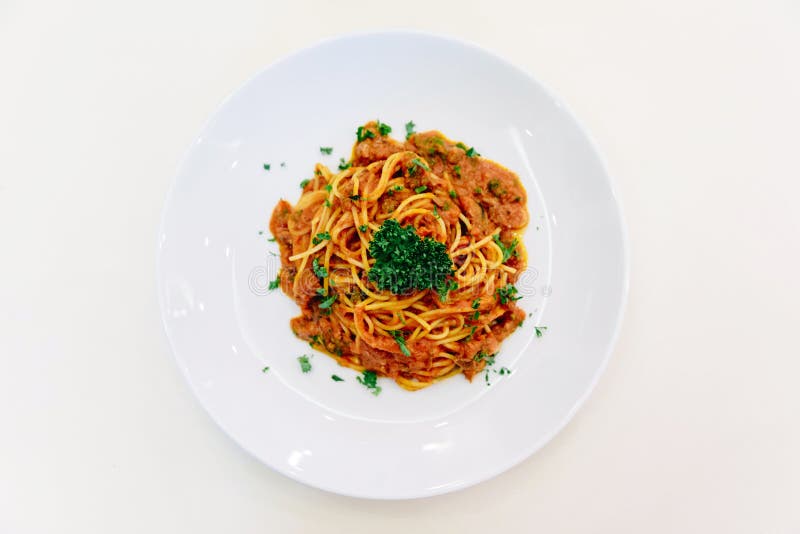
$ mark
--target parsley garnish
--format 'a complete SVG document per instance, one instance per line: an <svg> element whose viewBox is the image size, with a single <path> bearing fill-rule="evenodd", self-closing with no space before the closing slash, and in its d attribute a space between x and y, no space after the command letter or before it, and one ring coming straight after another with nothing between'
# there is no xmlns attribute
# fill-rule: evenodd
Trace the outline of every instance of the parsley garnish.
<svg viewBox="0 0 800 534"><path fill-rule="evenodd" d="M332 376L331 374L331 379L336 382L340 382L345 380L337 375L333 374Z"/></svg>
<svg viewBox="0 0 800 534"><path fill-rule="evenodd" d="M512 371L509 369L505 367L501 367L498 373L498 374L502 375L506 375L506 374L510 375Z"/></svg>
<svg viewBox="0 0 800 534"><path fill-rule="evenodd" d="M331 207L332 205L329 199L325 199L324 204L325 207Z"/></svg>
<svg viewBox="0 0 800 534"><path fill-rule="evenodd" d="M357 130L357 142L361 142L367 139L376 137L372 131L367 129L360 125Z"/></svg>
<svg viewBox="0 0 800 534"><path fill-rule="evenodd" d="M394 339L397 343L403 355L407 357L412 356L408 348L407 349L405 338L402 331L398 330L393 331L389 331L389 333Z"/></svg>
<svg viewBox="0 0 800 534"><path fill-rule="evenodd" d="M271 237L266 240L269 242L275 242L276 240L276 238L275 237Z"/></svg>
<svg viewBox="0 0 800 534"><path fill-rule="evenodd" d="M429 237L421 238L411 226L402 227L399 222L388 218L374 235L369 247L369 253L376 260L367 277L380 289L388 290L396 294L403 294L415 289L419 290L430 289L449 289L448 278L453 273L453 264L445 246Z"/></svg>
<svg viewBox="0 0 800 534"><path fill-rule="evenodd" d="M433 206L432 212L435 218L440 218L436 205Z"/></svg>
<svg viewBox="0 0 800 534"><path fill-rule="evenodd" d="M415 133L415 124L413 121L409 121L409 122L405 124L406 135L406 139L408 139L411 135Z"/></svg>
<svg viewBox="0 0 800 534"><path fill-rule="evenodd" d="M538 327L534 327L537 339L543 336L545 330L547 330L547 326L536 326Z"/></svg>
<svg viewBox="0 0 800 534"><path fill-rule="evenodd" d="M303 189L309 184L311 180L310 179L306 179L300 182L300 188Z"/></svg>
<svg viewBox="0 0 800 534"><path fill-rule="evenodd" d="M460 165L455 165L454 167L454 171L457 176L457 177L461 178L461 169Z"/></svg>
<svg viewBox="0 0 800 534"><path fill-rule="evenodd" d="M418 168L422 168L426 171L430 171L430 168L427 163L422 160L418 158L414 158L410 160L408 168L409 175L415 175Z"/></svg>
<svg viewBox="0 0 800 534"><path fill-rule="evenodd" d="M321 154L328 155L329 155L332 153L333 149L332 147L320 147L320 150Z"/></svg>
<svg viewBox="0 0 800 534"><path fill-rule="evenodd" d="M501 240L498 233L493 236L494 243L495 242L501 250L503 255L502 258L502 263L505 263L511 256L516 254L515 250L518 244L518 239L514 238L512 242L509 246L505 246Z"/></svg>
<svg viewBox="0 0 800 534"><path fill-rule="evenodd" d="M327 290L324 288L319 288L316 290L316 294L323 297L327 296L328 294Z"/></svg>
<svg viewBox="0 0 800 534"><path fill-rule="evenodd" d="M264 163L263 166L264 170L269 171L271 167L271 165L267 163Z"/></svg>
<svg viewBox="0 0 800 534"><path fill-rule="evenodd" d="M472 318L473 321L477 320L480 316L480 311L477 311L477 310L473 313Z"/></svg>
<svg viewBox="0 0 800 534"><path fill-rule="evenodd" d="M279 288L280 286L280 274L278 274L275 280L271 281L270 282L268 287L269 291L271 291Z"/></svg>
<svg viewBox="0 0 800 534"><path fill-rule="evenodd" d="M314 258L312 261L312 266L314 273L318 278L323 279L327 277L328 273L325 267L319 264L318 258Z"/></svg>
<svg viewBox="0 0 800 534"><path fill-rule="evenodd" d="M340 158L340 161L338 167L341 171L348 169L351 165L352 163L347 161L346 162L344 158Z"/></svg>
<svg viewBox="0 0 800 534"><path fill-rule="evenodd" d="M337 294L334 294L329 297L320 303L319 306L320 309L327 309L331 307L337 298Z"/></svg>
<svg viewBox="0 0 800 534"><path fill-rule="evenodd" d="M472 303L471 307L474 309L478 309L480 305L481 301L480 299L475 299Z"/></svg>
<svg viewBox="0 0 800 534"><path fill-rule="evenodd" d="M418 194L422 193L428 189L428 187L424 185L417 187L413 190Z"/></svg>
<svg viewBox="0 0 800 534"><path fill-rule="evenodd" d="M458 289L458 285L457 285L456 281L451 279L444 282L444 283L437 287L437 292L439 296L441 302L446 302L447 294L451 291Z"/></svg>
<svg viewBox="0 0 800 534"><path fill-rule="evenodd" d="M267 373L271 367L267 366L262 369L262 373Z"/></svg>
<svg viewBox="0 0 800 534"><path fill-rule="evenodd" d="M359 226L359 230L363 233L367 231L369 227L367 226L369 225L364 224Z"/></svg>
<svg viewBox="0 0 800 534"><path fill-rule="evenodd" d="M311 371L312 367L310 360L311 356L304 355L297 358L301 368L302 373L307 373Z"/></svg>
<svg viewBox="0 0 800 534"><path fill-rule="evenodd" d="M501 304L506 304L510 301L516 301L522 298L521 296L516 296L518 292L517 288L511 284L507 284L506 286L497 289L496 293Z"/></svg>
<svg viewBox="0 0 800 534"><path fill-rule="evenodd" d="M322 232L317 234L312 238L312 242L314 246L320 243L325 240L330 240L331 238L330 233L328 232Z"/></svg>
<svg viewBox="0 0 800 534"><path fill-rule="evenodd" d="M477 194L482 194L483 190L481 189L483 188L477 187L474 189L474 193Z"/></svg>
<svg viewBox="0 0 800 534"><path fill-rule="evenodd" d="M475 151L474 147L470 147L466 152L466 154L469 158L473 158L477 156L480 156L480 154Z"/></svg>
<svg viewBox="0 0 800 534"><path fill-rule="evenodd" d="M381 136L385 136L389 134L392 130L391 126L387 125L389 124L381 123L378 119L377 124L378 130Z"/></svg>
<svg viewBox="0 0 800 534"><path fill-rule="evenodd" d="M332 185L330 184L326 184L324 188L327 192L331 192L332 190Z"/></svg>
<svg viewBox="0 0 800 534"><path fill-rule="evenodd" d="M352 195L348 197L349 199L353 201L357 201L361 199L361 196L357 194L356 195Z"/></svg>
<svg viewBox="0 0 800 534"><path fill-rule="evenodd" d="M470 329L470 333L466 337L461 340L464 342L466 342L471 340L477 328L477 325L473 325Z"/></svg>
<svg viewBox="0 0 800 534"><path fill-rule="evenodd" d="M318 335L312 335L309 344L312 348L315 345L322 345L321 337Z"/></svg>
<svg viewBox="0 0 800 534"><path fill-rule="evenodd" d="M457 198L457 194L455 190L450 190L449 193L450 198L454 199Z"/></svg>
<svg viewBox="0 0 800 534"><path fill-rule="evenodd" d="M363 385L372 392L373 395L377 396L381 391L381 387L377 385L377 375L374 371L364 370L361 376L357 376L357 381Z"/></svg>

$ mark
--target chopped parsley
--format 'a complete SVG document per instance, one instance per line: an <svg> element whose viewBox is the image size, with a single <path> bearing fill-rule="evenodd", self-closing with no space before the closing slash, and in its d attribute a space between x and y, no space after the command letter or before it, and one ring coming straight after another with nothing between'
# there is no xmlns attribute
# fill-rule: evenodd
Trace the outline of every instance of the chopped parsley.
<svg viewBox="0 0 800 534"><path fill-rule="evenodd" d="M474 189L474 193L477 194L482 194L483 191L481 187L477 187Z"/></svg>
<svg viewBox="0 0 800 534"><path fill-rule="evenodd" d="M271 165L268 163L264 163L263 166L264 170L269 171L271 169Z"/></svg>
<svg viewBox="0 0 800 534"><path fill-rule="evenodd" d="M357 381L363 385L372 392L372 394L376 396L380 394L381 390L381 387L377 385L377 375L374 371L364 370L361 376L357 376Z"/></svg>
<svg viewBox="0 0 800 534"><path fill-rule="evenodd" d="M402 331L398 330L394 331L389 331L389 333L394 339L398 345L403 355L407 357L412 356L406 344L405 338Z"/></svg>
<svg viewBox="0 0 800 534"><path fill-rule="evenodd" d="M449 279L451 280L444 281L446 282L437 288L437 292L439 296L441 302L445 302L449 291L452 291L458 289L458 286L455 280Z"/></svg>
<svg viewBox="0 0 800 534"><path fill-rule="evenodd" d="M276 238L274 237L270 237L266 240L269 242L275 242L276 240Z"/></svg>
<svg viewBox="0 0 800 534"><path fill-rule="evenodd" d="M538 327L534 327L536 336L538 338L542 337L547 328L546 326L536 326Z"/></svg>
<svg viewBox="0 0 800 534"><path fill-rule="evenodd" d="M320 153L325 155L329 155L332 153L333 149L332 147L320 147Z"/></svg>
<svg viewBox="0 0 800 534"><path fill-rule="evenodd" d="M359 230L363 233L367 231L369 227L367 226L369 225L364 224L359 226Z"/></svg>
<svg viewBox="0 0 800 534"><path fill-rule="evenodd" d="M501 240L498 233L493 236L494 243L495 242L501 250L503 255L502 258L502 263L505 263L512 255L516 255L516 248L519 243L517 238L514 238L511 244L507 247Z"/></svg>
<svg viewBox="0 0 800 534"><path fill-rule="evenodd" d="M345 380L334 373L332 376L331 374L331 379L336 382L341 382Z"/></svg>
<svg viewBox="0 0 800 534"><path fill-rule="evenodd" d="M433 215L436 219L440 218L436 205L435 204L432 210Z"/></svg>
<svg viewBox="0 0 800 534"><path fill-rule="evenodd" d="M319 304L319 308L322 309L327 309L331 307L337 298L337 294L334 294L324 300Z"/></svg>
<svg viewBox="0 0 800 534"><path fill-rule="evenodd" d="M428 187L424 185L417 187L413 190L418 194L422 193L428 189Z"/></svg>
<svg viewBox="0 0 800 534"><path fill-rule="evenodd" d="M379 132L381 136L385 136L392 132L392 128L388 124L382 123L378 120L377 123L377 127Z"/></svg>
<svg viewBox="0 0 800 534"><path fill-rule="evenodd" d="M454 199L457 198L457 194L455 190L450 190L449 193L450 198Z"/></svg>
<svg viewBox="0 0 800 534"><path fill-rule="evenodd" d="M413 290L435 289L441 293L451 289L449 278L453 273L453 263L447 252L446 246L429 237L421 238L412 226L401 226L397 220L387 219L374 235L369 247L369 254L376 260L367 277L380 289L388 290L396 294L403 294Z"/></svg>
<svg viewBox="0 0 800 534"><path fill-rule="evenodd" d="M278 274L275 280L270 281L268 287L269 291L271 291L279 288L280 286L280 274Z"/></svg>
<svg viewBox="0 0 800 534"><path fill-rule="evenodd" d="M300 188L303 189L309 184L311 180L310 179L306 179L300 182Z"/></svg>
<svg viewBox="0 0 800 534"><path fill-rule="evenodd" d="M331 192L332 190L332 185L330 184L326 184L324 188L327 192Z"/></svg>
<svg viewBox="0 0 800 534"><path fill-rule="evenodd" d="M474 309L478 309L480 305L481 301L480 299L475 299L472 303L471 307Z"/></svg>
<svg viewBox="0 0 800 534"><path fill-rule="evenodd" d="M352 163L348 161L347 162L344 158L340 158L340 161L338 167L341 171L348 169L351 165Z"/></svg>
<svg viewBox="0 0 800 534"><path fill-rule="evenodd" d="M356 195L352 195L348 197L350 200L355 201L361 200L361 196L357 194Z"/></svg>
<svg viewBox="0 0 800 534"><path fill-rule="evenodd" d="M473 321L477 320L480 316L480 311L476 310L471 317Z"/></svg>
<svg viewBox="0 0 800 534"><path fill-rule="evenodd" d="M498 374L503 375L509 375L513 372L511 370L505 367L501 367L499 371L498 370Z"/></svg>
<svg viewBox="0 0 800 534"><path fill-rule="evenodd" d="M312 367L310 360L311 356L303 355L297 358L300 365L302 373L307 373L311 371Z"/></svg>
<svg viewBox="0 0 800 534"><path fill-rule="evenodd" d="M331 207L332 205L329 199L326 199L324 202L324 206L327 207Z"/></svg>
<svg viewBox="0 0 800 534"><path fill-rule="evenodd" d="M410 162L408 168L409 175L411 176L415 175L418 169L420 168L426 171L430 171L430 168L427 163L422 160L418 158L413 158Z"/></svg>
<svg viewBox="0 0 800 534"><path fill-rule="evenodd" d="M262 369L262 373L267 373L271 367L267 366Z"/></svg>
<svg viewBox="0 0 800 534"><path fill-rule="evenodd" d="M327 277L328 273L325 267L319 264L319 259L315 257L312 261L312 266L314 273L318 278L323 279Z"/></svg>
<svg viewBox="0 0 800 534"><path fill-rule="evenodd" d="M312 335L309 344L312 348L316 345L323 345L321 338L319 335Z"/></svg>
<svg viewBox="0 0 800 534"><path fill-rule="evenodd" d="M316 294L320 296L324 297L328 295L327 290L324 288L319 288L316 290Z"/></svg>
<svg viewBox="0 0 800 534"><path fill-rule="evenodd" d="M477 328L477 325L473 325L470 329L470 333L466 337L461 340L462 342L466 342L471 340Z"/></svg>
<svg viewBox="0 0 800 534"><path fill-rule="evenodd" d="M473 361L478 362L485 360L486 366L493 366L495 361L496 354L489 354L484 351L480 351L474 356Z"/></svg>
<svg viewBox="0 0 800 534"><path fill-rule="evenodd" d="M317 245L323 241L332 239L329 232L323 232L316 234L312 239L312 241L313 245Z"/></svg>
<svg viewBox="0 0 800 534"><path fill-rule="evenodd" d="M455 165L454 167L454 171L458 178L461 178L461 169L460 165Z"/></svg>
<svg viewBox="0 0 800 534"><path fill-rule="evenodd" d="M361 142L367 139L375 137L375 134L370 130L360 125L357 130L357 142Z"/></svg>
<svg viewBox="0 0 800 534"><path fill-rule="evenodd" d="M409 121L409 122L405 124L406 135L406 139L407 139L412 135L415 133L415 124L413 121Z"/></svg>
<svg viewBox="0 0 800 534"><path fill-rule="evenodd" d="M496 293L501 304L506 304L510 301L516 301L522 298L521 296L517 296L518 291L516 287L511 284L507 284L506 286L497 289Z"/></svg>

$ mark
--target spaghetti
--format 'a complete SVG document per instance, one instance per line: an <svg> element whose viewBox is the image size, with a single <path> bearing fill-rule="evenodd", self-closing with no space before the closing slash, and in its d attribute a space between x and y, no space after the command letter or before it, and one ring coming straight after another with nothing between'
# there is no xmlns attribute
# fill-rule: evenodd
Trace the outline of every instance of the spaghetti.
<svg viewBox="0 0 800 534"><path fill-rule="evenodd" d="M469 381L491 361L503 340L522 324L525 314L514 302L519 298L513 285L526 265L526 256L518 234L527 225L526 193L515 173L485 158L461 143L455 143L435 131L409 135L405 143L388 137L389 127L376 121L360 127L350 162L342 164L336 173L317 163L313 178L305 182L299 201L293 206L282 199L273 211L270 228L281 249L280 288L300 306L301 314L290 321L295 334L336 359L341 365L393 378L400 386L414 391L461 372ZM428 248L446 252L445 260L450 266L436 285L403 286L369 274L376 269L375 246L402 232L407 236L395 246L406 247L408 234L421 243L442 243ZM428 249L411 257L401 248L394 254L385 254L391 276L392 257L424 262L419 267L425 272ZM405 267L394 272L399 277L408 276Z"/></svg>

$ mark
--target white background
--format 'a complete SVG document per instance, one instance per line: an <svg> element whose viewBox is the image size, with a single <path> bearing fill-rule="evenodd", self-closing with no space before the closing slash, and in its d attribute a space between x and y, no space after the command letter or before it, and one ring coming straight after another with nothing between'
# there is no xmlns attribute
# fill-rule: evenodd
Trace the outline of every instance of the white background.
<svg viewBox="0 0 800 534"><path fill-rule="evenodd" d="M0 533L213 532L698 532L799 533L800 529L800 71L800 5L796 1L544 2L225 2L135 2L111 7L101 2L0 2L0 478ZM567 428L539 453L502 476L459 493L419 501L377 502L340 497L294 483L251 459L216 428L192 396L172 360L161 327L155 288L155 240L162 204L179 160L207 117L227 94L266 64L298 48L342 32L392 27L420 28L474 41L528 70L562 97L597 139L621 194L632 243L631 294L618 347L594 394Z"/></svg>

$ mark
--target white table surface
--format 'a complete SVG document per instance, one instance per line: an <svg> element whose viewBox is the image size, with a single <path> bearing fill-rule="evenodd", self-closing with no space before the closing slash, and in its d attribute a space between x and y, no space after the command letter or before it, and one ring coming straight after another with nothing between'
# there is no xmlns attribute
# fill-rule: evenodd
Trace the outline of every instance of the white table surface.
<svg viewBox="0 0 800 534"><path fill-rule="evenodd" d="M800 95L800 5L797 1L545 2L353 2L134 2L111 7L106 2L0 1L0 311L0 533L300 532L397 533L418 532L699 532L800 533ZM206 118L229 92L267 63L298 48L344 31L411 26L472 40L526 68L562 97L596 137L621 191L631 240L632 279L626 318L614 357L594 394L567 428L539 453L502 476L459 493L418 501L378 502L341 497L297 484L257 463L217 429L193 397L174 364L162 331L155 291L155 238L163 201L179 160Z"/></svg>

